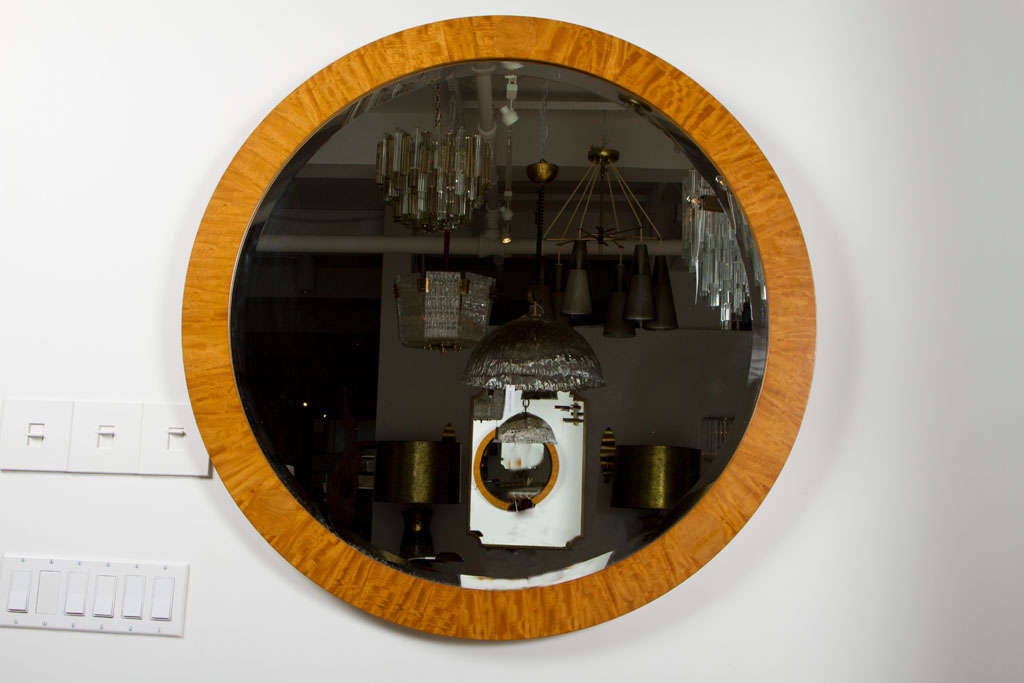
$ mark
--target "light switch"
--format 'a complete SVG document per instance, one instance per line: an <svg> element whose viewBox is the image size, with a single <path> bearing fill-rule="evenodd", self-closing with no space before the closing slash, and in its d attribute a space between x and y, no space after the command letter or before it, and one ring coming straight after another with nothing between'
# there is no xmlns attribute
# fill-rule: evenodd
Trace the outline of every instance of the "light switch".
<svg viewBox="0 0 1024 683"><path fill-rule="evenodd" d="M116 435L116 425L100 425L97 432L97 449L110 449L114 448L114 443Z"/></svg>
<svg viewBox="0 0 1024 683"><path fill-rule="evenodd" d="M151 620L170 621L172 618L172 613L174 590L174 577L159 577L154 579L153 586L153 594L151 608Z"/></svg>
<svg viewBox="0 0 1024 683"><path fill-rule="evenodd" d="M81 616L85 614L85 610L87 583L87 574L80 572L70 572L68 575L65 606L64 612L68 615L77 616Z"/></svg>
<svg viewBox="0 0 1024 683"><path fill-rule="evenodd" d="M26 445L31 448L40 448L44 446L46 437L45 430L45 423L37 422L31 422L28 426L26 434Z"/></svg>
<svg viewBox="0 0 1024 683"><path fill-rule="evenodd" d="M39 575L35 613L43 615L52 615L57 614L59 604L61 577L61 571L41 571Z"/></svg>
<svg viewBox="0 0 1024 683"><path fill-rule="evenodd" d="M173 426L168 428L167 433L167 452L180 453L185 451L187 432L184 427Z"/></svg>
<svg viewBox="0 0 1024 683"><path fill-rule="evenodd" d="M0 469L14 470L64 471L67 466L73 408L71 401L6 400L4 404L3 419L0 425Z"/></svg>
<svg viewBox="0 0 1024 683"><path fill-rule="evenodd" d="M28 609L32 572L27 570L19 570L11 572L11 580L8 595L7 610L10 612L17 612L26 613Z"/></svg>
<svg viewBox="0 0 1024 683"><path fill-rule="evenodd" d="M186 404L148 404L144 406L143 417L141 457L139 470L140 474L210 476L210 462L190 409Z"/></svg>
<svg viewBox="0 0 1024 683"><path fill-rule="evenodd" d="M138 575L128 575L125 579L124 597L122 603L122 617L132 619L142 619L143 605L145 593L145 577Z"/></svg>
<svg viewBox="0 0 1024 683"><path fill-rule="evenodd" d="M108 575L97 575L96 580L93 609L92 612L93 616L109 618L114 616L114 605L117 583L117 577Z"/></svg>
<svg viewBox="0 0 1024 683"><path fill-rule="evenodd" d="M71 443L67 470L75 472L138 473L141 441L142 404L75 402L71 434Z"/></svg>

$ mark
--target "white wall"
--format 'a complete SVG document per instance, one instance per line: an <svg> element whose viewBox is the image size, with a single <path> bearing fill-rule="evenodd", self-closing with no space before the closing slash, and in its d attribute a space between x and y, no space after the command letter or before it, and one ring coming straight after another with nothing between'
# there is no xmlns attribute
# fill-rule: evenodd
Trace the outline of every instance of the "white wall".
<svg viewBox="0 0 1024 683"><path fill-rule="evenodd" d="M577 21L635 42L681 67L729 107L773 162L803 225L815 273L819 310L818 364L804 428L776 487L738 538L690 581L641 610L589 631L535 642L478 646L418 635L375 620L335 599L288 566L251 528L217 481L21 473L0 473L0 550L187 560L194 570L185 639L0 630L3 680L398 680L461 680L482 674L538 680L905 681L1020 680L1022 668L1020 485L1024 472L1018 428L1022 417L1018 276L1024 239L1017 203L1024 153L1020 3L848 2L576 2L562 9L541 0L519 0L514 11ZM156 8L147 3L3 3L0 27L0 179L0 331L0 396L176 400L184 396L178 320L186 257L202 211L230 157L259 120L297 84L339 55L403 27L451 16L510 11L510 3L395 0L387 5L319 0L280 2L184 0Z"/></svg>

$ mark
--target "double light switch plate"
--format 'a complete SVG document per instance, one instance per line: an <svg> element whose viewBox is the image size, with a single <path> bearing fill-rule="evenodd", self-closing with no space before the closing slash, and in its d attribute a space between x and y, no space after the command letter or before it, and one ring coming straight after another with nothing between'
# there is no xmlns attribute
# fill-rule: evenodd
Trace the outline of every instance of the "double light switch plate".
<svg viewBox="0 0 1024 683"><path fill-rule="evenodd" d="M103 403L19 400L6 400L0 425L0 469L197 476L210 476L209 460L188 405L182 404Z"/></svg>

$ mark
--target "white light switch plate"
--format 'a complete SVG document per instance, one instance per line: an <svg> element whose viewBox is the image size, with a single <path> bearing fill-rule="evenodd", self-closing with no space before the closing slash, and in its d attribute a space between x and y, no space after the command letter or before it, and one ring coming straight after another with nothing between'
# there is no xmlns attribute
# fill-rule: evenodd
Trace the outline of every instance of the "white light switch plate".
<svg viewBox="0 0 1024 683"><path fill-rule="evenodd" d="M70 401L8 400L4 402L2 421L0 425L0 469L21 470L65 471L68 461L73 405Z"/></svg>
<svg viewBox="0 0 1024 683"><path fill-rule="evenodd" d="M191 411L186 404L154 404L148 403L144 405L143 416L141 460L139 471L143 474L210 476L210 461Z"/></svg>
<svg viewBox="0 0 1024 683"><path fill-rule="evenodd" d="M191 411L187 404L152 403L148 404L21 400L6 400L0 422L0 469L58 471L96 473L164 475L210 477L211 464Z"/></svg>
<svg viewBox="0 0 1024 683"><path fill-rule="evenodd" d="M185 605L188 595L188 565L180 562L147 562L69 559L61 557L4 554L0 564L0 610L0 626L22 629L51 629L61 631L94 631L104 633L127 633L160 636L180 636L184 634ZM28 608L23 610L22 592L27 571L30 576Z"/></svg>
<svg viewBox="0 0 1024 683"><path fill-rule="evenodd" d="M53 557L4 554L0 564L0 626L8 627L179 636L183 635L188 586L189 566L183 563L87 560ZM22 594L26 572L29 578L27 609Z"/></svg>
<svg viewBox="0 0 1024 683"><path fill-rule="evenodd" d="M71 444L67 470L74 472L128 473L137 473L139 469L141 441L142 405L129 403L103 403L75 402L71 433Z"/></svg>

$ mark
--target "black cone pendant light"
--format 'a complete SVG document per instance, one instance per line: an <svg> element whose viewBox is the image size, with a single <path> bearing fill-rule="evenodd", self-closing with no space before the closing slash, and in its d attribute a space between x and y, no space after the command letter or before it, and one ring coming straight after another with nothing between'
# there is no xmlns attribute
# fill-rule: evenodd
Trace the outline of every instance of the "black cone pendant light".
<svg viewBox="0 0 1024 683"><path fill-rule="evenodd" d="M654 310L653 289L649 256L646 244L641 243L635 246L634 253L633 274L631 278L624 314L625 319L635 321L643 321L655 319Z"/></svg>
<svg viewBox="0 0 1024 683"><path fill-rule="evenodd" d="M654 301L655 315L654 319L644 322L644 328L650 330L672 330L678 328L676 312L666 256L660 255L655 257L653 281L654 291L653 297Z"/></svg>
<svg viewBox="0 0 1024 683"><path fill-rule="evenodd" d="M625 289L625 277L626 265L620 262L616 266L616 287L610 296L603 336L614 338L627 338L636 336L636 323L630 320L626 320L624 316L627 296Z"/></svg>
<svg viewBox="0 0 1024 683"><path fill-rule="evenodd" d="M592 307L588 275L586 268L586 241L577 238L574 243L572 254L572 266L569 271L561 312L568 315L589 315L592 311Z"/></svg>

